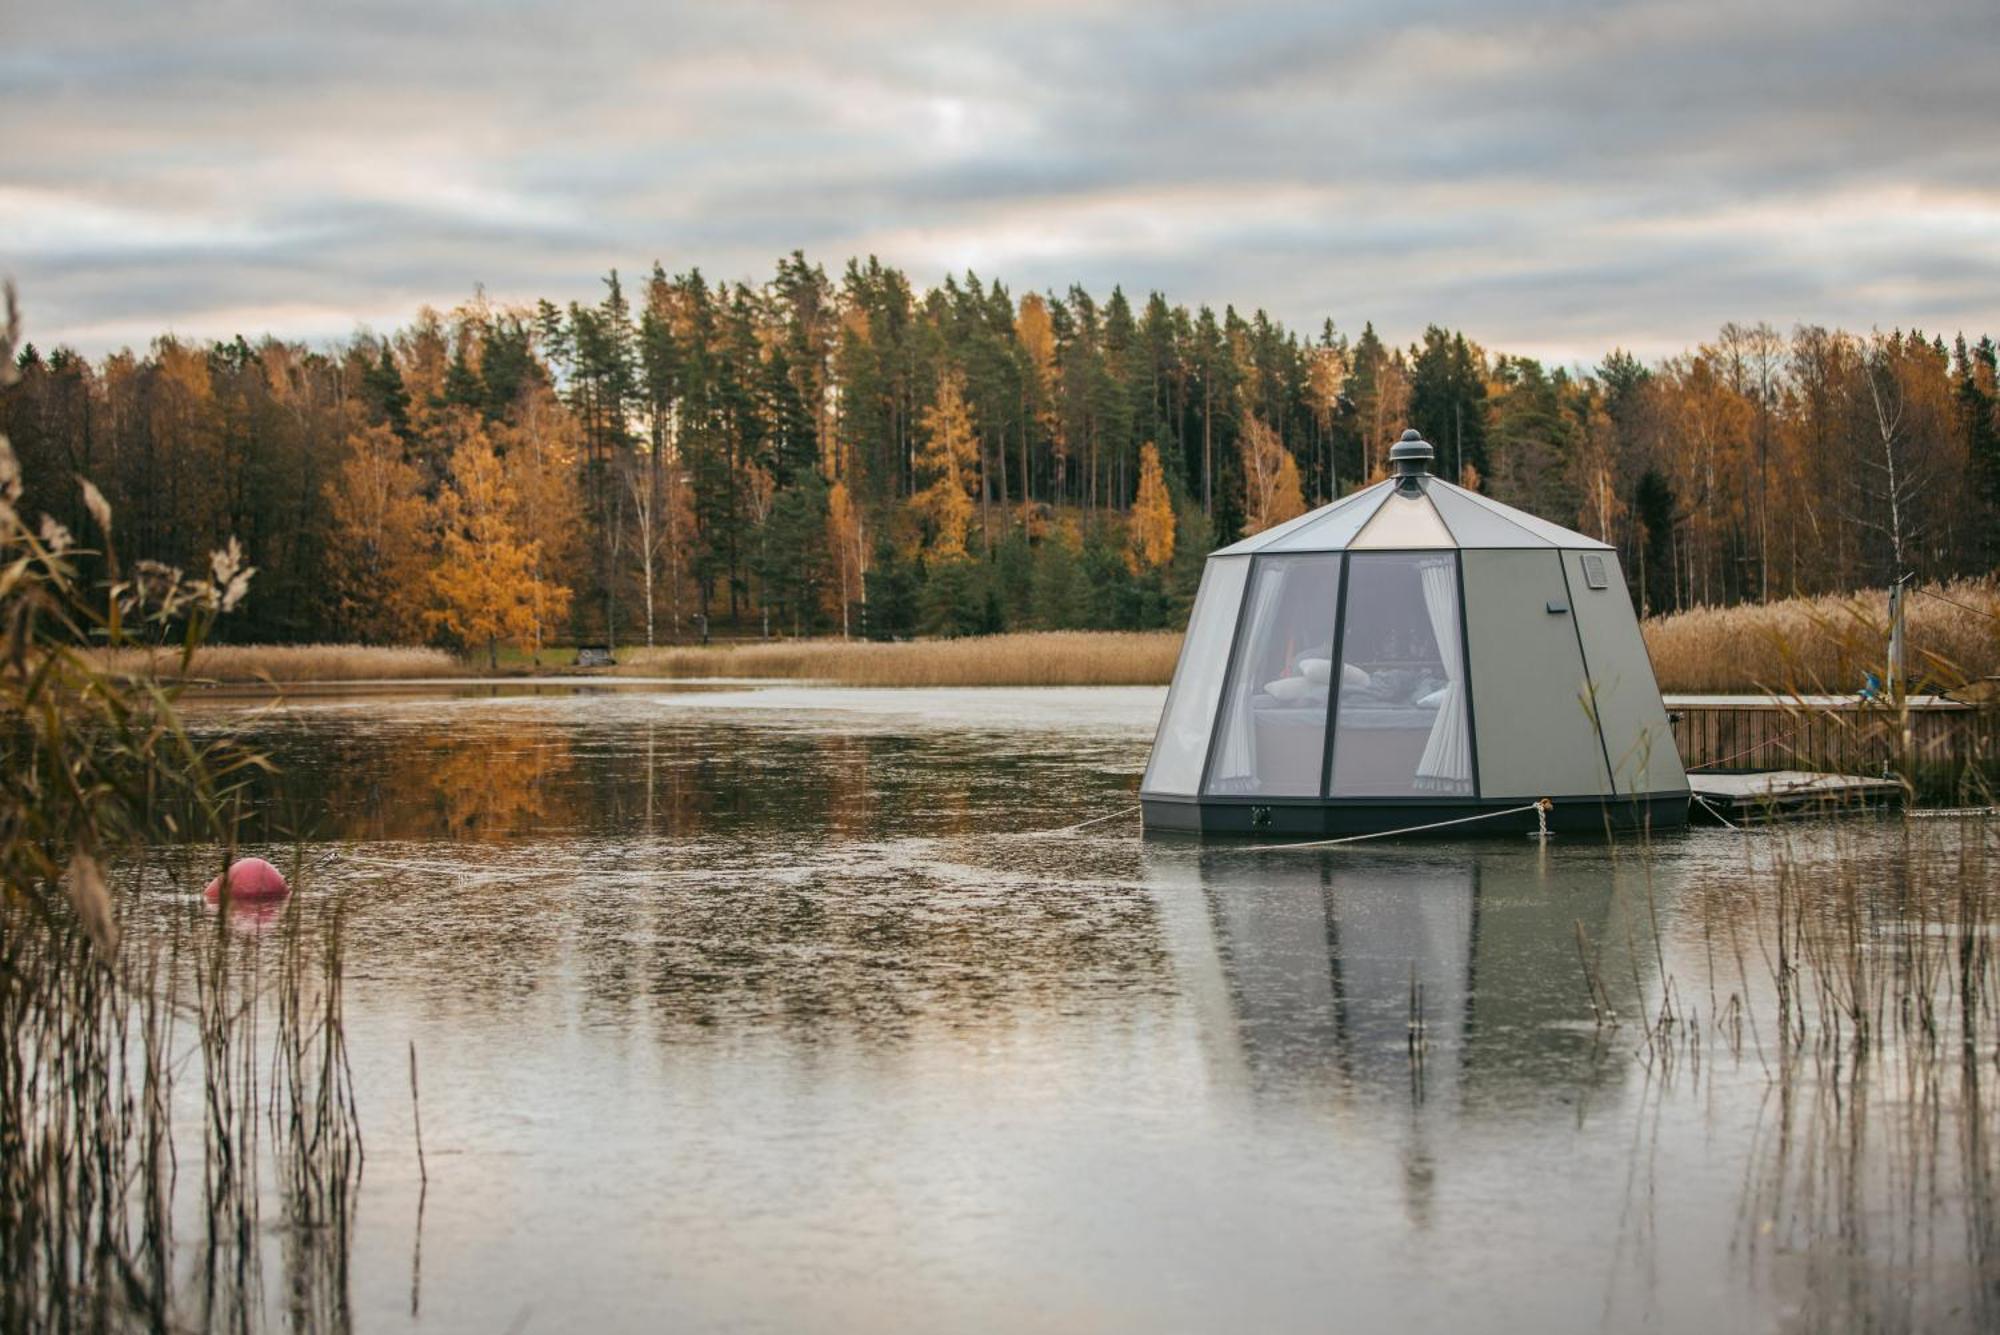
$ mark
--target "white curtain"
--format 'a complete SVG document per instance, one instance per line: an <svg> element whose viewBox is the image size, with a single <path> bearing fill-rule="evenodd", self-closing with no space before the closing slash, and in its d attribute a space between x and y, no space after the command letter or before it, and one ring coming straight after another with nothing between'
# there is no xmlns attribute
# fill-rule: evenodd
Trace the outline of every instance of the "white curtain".
<svg viewBox="0 0 2000 1335"><path fill-rule="evenodd" d="M1472 792L1470 742L1464 703L1464 672L1461 647L1458 593L1454 563L1448 558L1424 561L1419 570L1425 606L1448 682L1416 773L1416 788L1445 793Z"/></svg>
<svg viewBox="0 0 2000 1335"><path fill-rule="evenodd" d="M1228 792L1227 784L1257 777L1255 729L1251 702L1264 683L1260 658L1274 630L1274 615L1290 570L1288 565L1270 561L1259 567L1251 616L1238 657L1236 679L1226 687L1231 694L1223 712L1225 734L1211 788Z"/></svg>

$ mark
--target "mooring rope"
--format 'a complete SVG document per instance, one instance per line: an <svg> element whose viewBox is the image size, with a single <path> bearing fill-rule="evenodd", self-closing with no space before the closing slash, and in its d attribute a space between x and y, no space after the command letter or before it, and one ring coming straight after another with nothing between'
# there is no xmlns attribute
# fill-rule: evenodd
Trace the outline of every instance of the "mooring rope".
<svg viewBox="0 0 2000 1335"><path fill-rule="evenodd" d="M1725 826L1730 829L1740 831L1741 827L1731 821L1698 793L1691 792L1692 799L1700 805Z"/></svg>
<svg viewBox="0 0 2000 1335"><path fill-rule="evenodd" d="M1041 835L1070 833L1141 811L1142 807L1137 804L1108 814L1056 829L1034 832Z"/></svg>
<svg viewBox="0 0 2000 1335"><path fill-rule="evenodd" d="M1762 750L1790 740L1804 725L1802 721L1779 733L1768 737L1719 760L1710 760L1688 768L1687 773L1698 773L1726 766L1737 760Z"/></svg>
<svg viewBox="0 0 2000 1335"><path fill-rule="evenodd" d="M1320 840L1247 846L1234 851L1247 852L1284 851L1324 847L1421 832L1533 811L1546 811L1538 800L1523 806L1391 830Z"/></svg>

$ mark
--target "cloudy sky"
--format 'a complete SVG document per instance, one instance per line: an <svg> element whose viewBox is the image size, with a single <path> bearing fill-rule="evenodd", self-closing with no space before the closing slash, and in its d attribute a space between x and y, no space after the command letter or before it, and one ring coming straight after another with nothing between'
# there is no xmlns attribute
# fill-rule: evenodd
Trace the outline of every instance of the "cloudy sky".
<svg viewBox="0 0 2000 1335"><path fill-rule="evenodd" d="M277 4L0 0L0 266L22 285L31 338L99 352L161 333L332 338L465 298L478 283L501 300L594 298L604 270L699 266L714 277L760 279L793 247L837 270L849 255L875 253L926 285L968 267L1015 288L1161 289L1177 300L1264 308L1292 325L1376 326L1405 341L1430 321L1463 328L1491 348L1590 362L1614 344L1661 356L1708 336L1726 319L2000 332L2000 8L1993 0L1576 2L1139 4L755 3L319 3L282 18Z"/></svg>

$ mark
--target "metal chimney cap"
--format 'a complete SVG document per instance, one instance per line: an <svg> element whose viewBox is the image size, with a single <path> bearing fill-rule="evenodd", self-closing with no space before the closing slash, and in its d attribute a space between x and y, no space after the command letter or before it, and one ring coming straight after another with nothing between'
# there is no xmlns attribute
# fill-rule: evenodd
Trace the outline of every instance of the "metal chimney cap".
<svg viewBox="0 0 2000 1335"><path fill-rule="evenodd" d="M1397 477L1414 477L1427 475L1434 456L1433 447L1423 439L1418 431L1413 428L1405 431L1398 442L1390 449L1389 458Z"/></svg>

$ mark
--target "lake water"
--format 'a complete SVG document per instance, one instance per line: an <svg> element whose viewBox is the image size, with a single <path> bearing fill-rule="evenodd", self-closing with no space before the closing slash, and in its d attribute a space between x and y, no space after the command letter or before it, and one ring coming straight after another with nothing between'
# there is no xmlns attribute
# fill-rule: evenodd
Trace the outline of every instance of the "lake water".
<svg viewBox="0 0 2000 1335"><path fill-rule="evenodd" d="M1821 1041L1832 957L1803 966L1812 1036L1786 1054L1773 982L1773 860L1785 856L1796 895L1862 878L1853 956L1886 968L1932 929L1913 867L1978 880L2000 835L1981 821L1874 822L1678 835L1651 847L1507 839L1260 854L1140 836L1135 812L1080 831L1063 827L1130 808L1162 697L1158 690L868 691L743 687L705 690L490 690L198 704L201 727L242 729L283 765L283 795L257 814L252 850L316 865L303 901L346 900L348 1034L367 1154L357 1211L338 1247L333 1316L364 1330L1730 1331L1991 1328L2000 1312L1992 999L1972 1047L1885 1027L1858 1063L1849 1042ZM260 1299L271 1325L286 1324L289 1253L273 1224ZM409 1096L408 1045L418 1050L428 1188L420 1189ZM186 893L154 889L134 927L204 912Z"/></svg>

